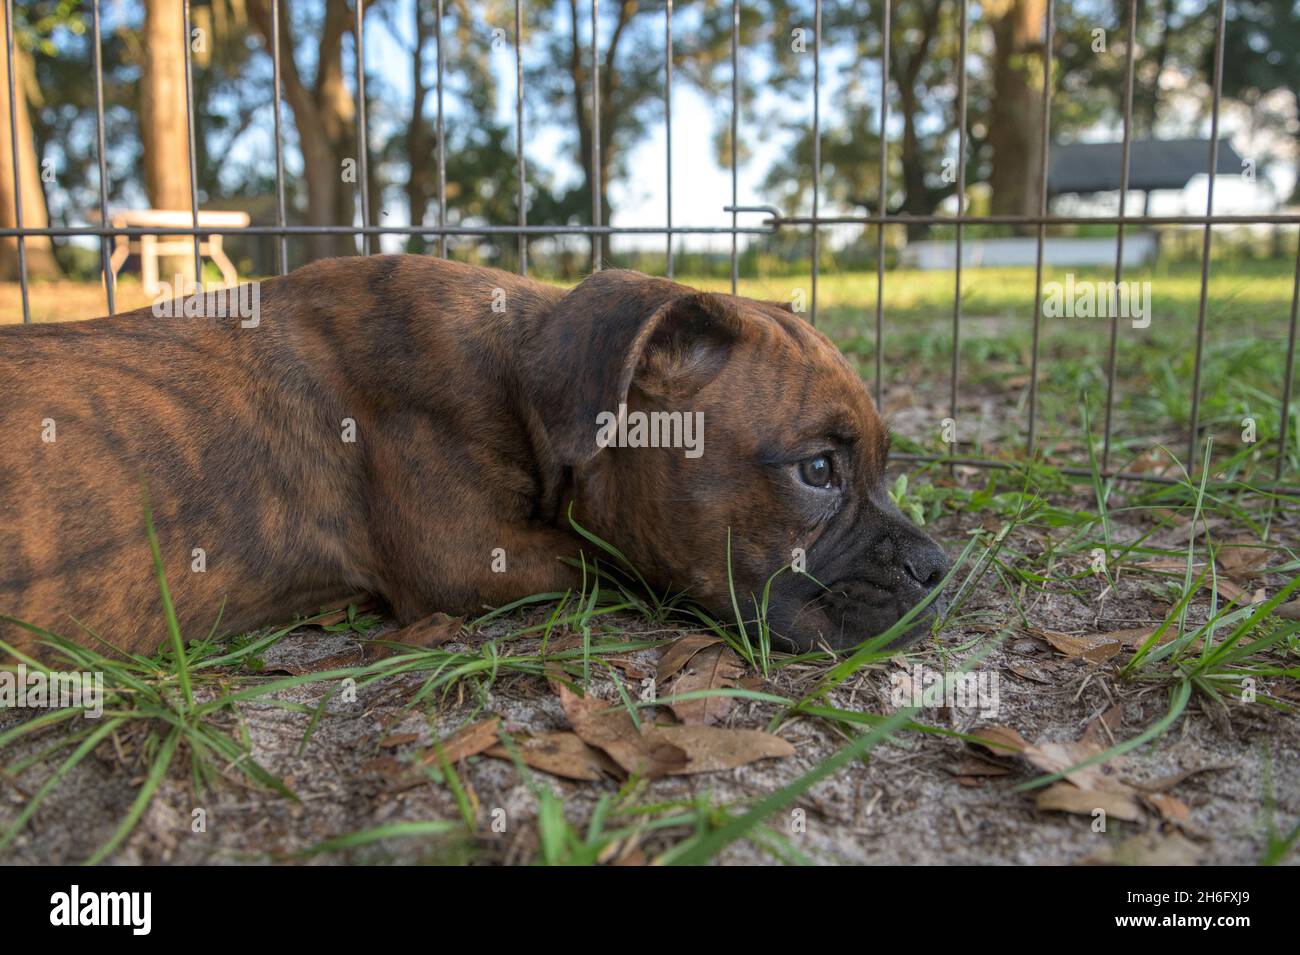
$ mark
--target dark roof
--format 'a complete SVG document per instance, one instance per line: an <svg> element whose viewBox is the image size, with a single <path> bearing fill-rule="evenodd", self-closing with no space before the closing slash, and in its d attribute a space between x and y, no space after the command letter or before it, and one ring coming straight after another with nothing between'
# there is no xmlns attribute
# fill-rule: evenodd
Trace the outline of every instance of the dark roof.
<svg viewBox="0 0 1300 955"><path fill-rule="evenodd" d="M1182 190L1193 176L1208 172L1210 140L1203 139L1131 141L1129 189L1141 191L1161 189ZM1051 146L1048 194L1110 192L1119 190L1122 159L1122 143L1094 143L1056 144ZM1216 174L1238 174L1242 173L1242 160L1227 140L1219 140Z"/></svg>

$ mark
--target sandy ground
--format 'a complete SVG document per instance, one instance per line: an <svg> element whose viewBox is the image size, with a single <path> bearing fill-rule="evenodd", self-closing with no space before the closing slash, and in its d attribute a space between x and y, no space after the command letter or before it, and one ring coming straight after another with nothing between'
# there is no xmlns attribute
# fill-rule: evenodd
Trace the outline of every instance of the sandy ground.
<svg viewBox="0 0 1300 955"><path fill-rule="evenodd" d="M971 764L978 751L962 739L909 732L812 788L768 824L813 861L859 863L1068 864L1117 860L1250 864L1265 850L1266 776L1272 774L1273 826L1285 833L1300 819L1300 720L1257 703L1220 708L1195 698L1181 719L1157 741L1109 763L1117 777L1135 786L1202 768L1166 790L1188 813L1173 823L1148 806L1139 822L1108 819L1107 832L1095 832L1091 816L1036 809L1035 795L1015 788L1039 773L1014 756ZM454 696L411 707L421 676L407 675L360 688L355 704L332 701L305 750L298 752L310 717L261 702L240 704L256 760L290 784L299 802L247 786L235 772L212 790L195 795L185 760L178 761L136 830L110 860L115 863L349 862L527 862L537 857L536 799L511 762L480 756L460 763L460 772L478 805L479 833L470 836L391 839L365 847L311 856L295 855L324 840L396 820L458 819L450 789L409 769L434 743L468 722L496 713L510 732L568 728L557 699L541 676L503 675L480 697L463 682ZM973 654L988 652L979 666L998 679L998 710L983 716L971 709L934 707L922 711L921 722L964 732L989 722L1014 727L1030 742L1070 742L1099 731L1103 713L1115 740L1130 738L1166 712L1168 687L1132 683L1117 676L1117 659L1098 663L1064 655L1033 633L1035 629L1087 634L1153 625L1164 608L1140 575L1131 574L1105 596L1099 580L1082 580L1074 594L1027 595L1022 622L999 588L980 587L956 624L922 646L917 661L942 670ZM0 862L80 862L110 835L143 777L135 732L102 747L57 788ZM846 736L822 719L796 718L779 728L797 754L724 772L643 782L638 803L701 798L736 807L792 781L842 745ZM304 627L266 654L268 667L362 653L358 639ZM866 712L890 712L893 660L860 672L832 696L833 705ZM534 778L561 796L569 822L584 826L599 795L618 791L618 781L575 782L534 772ZM52 767L50 762L0 784L0 829L7 825ZM793 697L806 690L822 669L797 665L779 670L767 688ZM727 724L761 729L776 711L771 704L740 701ZM719 862L770 863L774 855L744 840L723 850ZM538 609L493 621L473 642L507 633L544 616ZM638 848L649 858L687 834L670 828L645 836ZM643 619L626 616L606 618L607 630L658 637ZM282 693L279 698L315 706L326 691L324 684L309 684ZM1 761L6 764L48 740L13 746ZM1296 701L1295 681L1277 680L1265 684ZM206 810L207 832L190 831L194 809ZM536 639L510 641L512 651L535 651ZM503 833L490 831L496 809L505 824ZM645 650L639 657L652 670L657 651ZM978 775L992 764L1008 770L1004 775ZM964 518L941 529L955 539ZM594 692L611 697L609 685L595 680ZM0 729L20 717L0 713Z"/></svg>

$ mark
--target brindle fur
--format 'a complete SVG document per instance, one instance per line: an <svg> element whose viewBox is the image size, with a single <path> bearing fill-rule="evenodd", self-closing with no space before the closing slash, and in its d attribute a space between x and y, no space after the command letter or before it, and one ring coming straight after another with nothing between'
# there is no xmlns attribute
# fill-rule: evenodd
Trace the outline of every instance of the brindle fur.
<svg viewBox="0 0 1300 955"><path fill-rule="evenodd" d="M162 318L147 309L91 321L0 328L0 525L8 530L0 556L0 612L91 644L91 631L124 651L152 653L166 632L143 521L142 487L147 487L164 563L184 634L206 634L223 602L222 632L241 632L369 593L383 598L403 623L437 610L469 614L531 594L576 586L576 571L567 562L583 548L567 514L626 552L655 588L685 590L716 613L728 612L727 536L738 592L756 592L797 546L807 549L810 575L781 574L773 590L772 626L796 645L855 643L886 626L932 585L943 556L891 506L883 490L887 433L860 380L828 339L775 304L697 292L664 280L616 270L599 272L568 292L511 274L427 257L381 256L321 261L261 284L259 326L244 329L237 318ZM595 447L597 415L625 401L632 410L672 409L704 412L704 455L691 460L679 449ZM843 457L842 492L835 506L792 483L790 464L831 441ZM0 622L0 639L32 653L35 638L16 625ZM193 548L206 552L206 572L191 572ZM491 569L495 548L505 550L506 572ZM41 441L44 420L55 422L56 441ZM356 442L341 440L347 418L355 420Z"/></svg>

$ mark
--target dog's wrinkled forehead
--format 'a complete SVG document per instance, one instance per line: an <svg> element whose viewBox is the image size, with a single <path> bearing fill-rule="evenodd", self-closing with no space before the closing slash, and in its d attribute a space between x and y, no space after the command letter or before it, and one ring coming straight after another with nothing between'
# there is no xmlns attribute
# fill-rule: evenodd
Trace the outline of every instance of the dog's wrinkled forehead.
<svg viewBox="0 0 1300 955"><path fill-rule="evenodd" d="M805 319L778 304L730 296L718 296L743 316L747 347L733 369L732 385L745 389L768 444L779 443L794 448L829 440L836 445L856 448L872 471L883 472L888 454L888 432L865 385L850 362L828 338Z"/></svg>

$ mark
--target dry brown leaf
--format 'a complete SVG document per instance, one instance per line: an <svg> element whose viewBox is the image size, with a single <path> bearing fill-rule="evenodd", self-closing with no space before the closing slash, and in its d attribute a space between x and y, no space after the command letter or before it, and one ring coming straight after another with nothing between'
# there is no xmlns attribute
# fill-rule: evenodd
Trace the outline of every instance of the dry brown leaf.
<svg viewBox="0 0 1300 955"><path fill-rule="evenodd" d="M657 684L664 685L701 650L722 642L721 638L708 634L697 634L680 638L672 642L664 651L660 658L657 669Z"/></svg>
<svg viewBox="0 0 1300 955"><path fill-rule="evenodd" d="M684 766L670 770L668 775L684 775L732 769L762 759L794 756L794 747L781 737L754 729L740 729L698 725L676 726L645 726L645 735L651 739L663 741L684 751L689 759Z"/></svg>
<svg viewBox="0 0 1300 955"><path fill-rule="evenodd" d="M1300 620L1300 599L1296 599L1282 604L1277 607L1274 612L1283 619L1296 620Z"/></svg>
<svg viewBox="0 0 1300 955"><path fill-rule="evenodd" d="M619 768L573 733L568 731L555 731L537 735L516 737L514 741L519 758L530 767L553 775L576 780L597 781ZM511 759L509 750L503 745L496 745L483 752L490 757L507 760Z"/></svg>
<svg viewBox="0 0 1300 955"><path fill-rule="evenodd" d="M1221 771L1235 768L1235 764L1208 764L1189 769L1142 783L1135 783L1135 788L1147 793L1157 793L1169 790L1185 781L1189 778L1202 772Z"/></svg>
<svg viewBox="0 0 1300 955"><path fill-rule="evenodd" d="M1041 684L1050 685L1056 682L1044 674L1042 667L1027 664L1011 663L1007 668L1013 673L1025 679Z"/></svg>
<svg viewBox="0 0 1300 955"><path fill-rule="evenodd" d="M975 756L966 756L961 763L949 770L955 775L961 777L981 777L1000 776L1009 774L1011 770L1004 766L990 762Z"/></svg>
<svg viewBox="0 0 1300 955"><path fill-rule="evenodd" d="M1081 657L1089 662L1100 663L1118 654L1124 648L1119 643L1107 641L1100 643L1096 646L1083 651Z"/></svg>
<svg viewBox="0 0 1300 955"><path fill-rule="evenodd" d="M1223 577L1217 577L1213 583L1218 594L1232 602L1242 605L1252 603L1251 594L1242 587Z"/></svg>
<svg viewBox="0 0 1300 955"><path fill-rule="evenodd" d="M546 655L558 653L568 650L580 648L584 645L585 639L581 632L575 632L571 630L552 637L546 641Z"/></svg>
<svg viewBox="0 0 1300 955"><path fill-rule="evenodd" d="M378 741L377 746L380 748L397 748L415 741L419 738L419 733L401 733L387 736Z"/></svg>
<svg viewBox="0 0 1300 955"><path fill-rule="evenodd" d="M583 741L602 750L627 773L654 779L686 765L688 760L685 751L666 741L649 738L639 732L628 711L622 707L614 707L595 697L579 697L562 684L557 684L562 707L574 730Z"/></svg>
<svg viewBox="0 0 1300 955"><path fill-rule="evenodd" d="M1225 573L1234 578L1240 579L1252 575L1266 564L1270 555L1270 550L1253 535L1246 534L1234 536L1220 546L1216 554L1217 561Z"/></svg>
<svg viewBox="0 0 1300 955"><path fill-rule="evenodd" d="M635 832L624 839L615 840L606 845L597 856L597 862L601 864L623 866L641 866L647 863L646 856L639 846L640 833Z"/></svg>
<svg viewBox="0 0 1300 955"><path fill-rule="evenodd" d="M1132 836L1116 846L1104 846L1083 861L1089 864L1118 865L1194 865L1198 863L1202 854L1202 849L1177 832L1164 836L1154 833Z"/></svg>
<svg viewBox="0 0 1300 955"><path fill-rule="evenodd" d="M990 725L977 728L971 731L971 735L978 738L972 741L998 756L1020 755L1029 745L1025 739L1015 730L1009 727L996 725Z"/></svg>
<svg viewBox="0 0 1300 955"><path fill-rule="evenodd" d="M1109 817L1135 822L1145 818L1142 809L1132 797L1126 794L1108 791L1091 791L1078 788L1068 783L1058 782L1041 791L1036 798L1036 805L1039 810L1050 811L1062 811L1074 814L1091 816L1100 808Z"/></svg>
<svg viewBox="0 0 1300 955"><path fill-rule="evenodd" d="M1156 811L1167 821L1183 826L1190 822L1190 809L1183 801L1168 793L1148 793L1143 796L1144 801Z"/></svg>
<svg viewBox="0 0 1300 955"><path fill-rule="evenodd" d="M312 626L321 627L331 626L349 619L348 607L353 606L356 616L374 609L375 603L364 595L358 595L345 602L342 608L328 613L310 621Z"/></svg>
<svg viewBox="0 0 1300 955"><path fill-rule="evenodd" d="M1043 638L1060 652L1070 657L1081 657L1091 662L1102 662L1119 653L1123 648L1123 644L1105 635L1088 634L1076 635L1044 630L1034 630L1033 633Z"/></svg>
<svg viewBox="0 0 1300 955"><path fill-rule="evenodd" d="M702 649L689 660L668 689L666 696L671 697L696 692L736 687L743 672L743 665L739 657L726 644L719 644ZM721 722L731 710L734 699L728 696L713 696L665 703L684 724L706 725Z"/></svg>
<svg viewBox="0 0 1300 955"><path fill-rule="evenodd" d="M302 675L319 673L337 669L346 669L359 666L366 661L359 649L351 649L341 653L329 655L305 662L280 662L269 664L260 672L264 674L277 674Z"/></svg>
<svg viewBox="0 0 1300 955"><path fill-rule="evenodd" d="M402 647L429 649L460 638L462 634L463 617L453 617L439 612L413 624L385 634L367 643L366 656L368 660L381 659L401 652ZM398 643L402 646L390 646Z"/></svg>
<svg viewBox="0 0 1300 955"><path fill-rule="evenodd" d="M1071 768L1103 751L1101 747L1089 742L1079 741L1063 743L1043 742L1025 747L1023 754L1032 764L1048 773L1065 773L1065 779L1084 790L1130 793L1132 789L1114 775L1114 769L1106 763L1094 764L1078 769Z"/></svg>
<svg viewBox="0 0 1300 955"><path fill-rule="evenodd" d="M654 675L655 671L631 653L601 656L602 660L612 666L619 668L628 678L639 681Z"/></svg>
<svg viewBox="0 0 1300 955"><path fill-rule="evenodd" d="M1159 558L1125 565L1131 568L1159 572L1185 572L1187 568L1187 561L1177 558ZM1195 562L1192 566L1192 571L1194 576L1204 569L1204 562Z"/></svg>
<svg viewBox="0 0 1300 955"><path fill-rule="evenodd" d="M1159 627L1150 627L1132 628L1108 632L1101 635L1106 639L1118 641L1126 648L1136 649L1142 646L1156 631ZM1160 639L1159 644L1166 643L1174 637L1174 628L1167 629Z"/></svg>
<svg viewBox="0 0 1300 955"><path fill-rule="evenodd" d="M448 762L453 764L471 756L479 754L497 743L500 718L494 716L461 728L441 742L442 752ZM422 764L429 765L439 763L438 748L434 747L421 760Z"/></svg>

